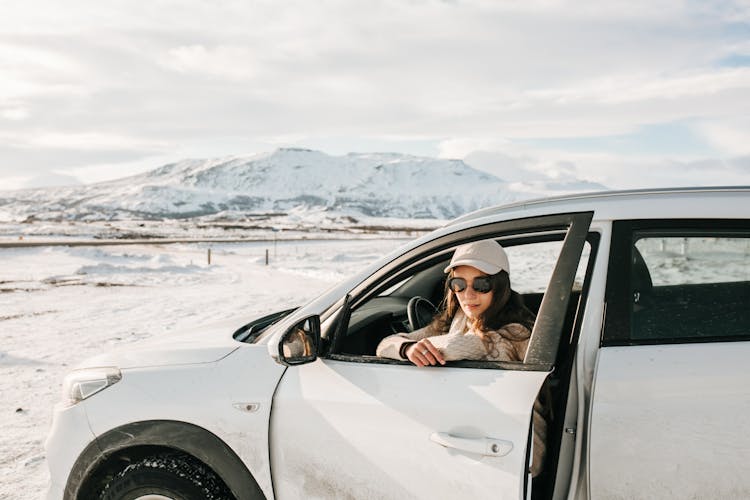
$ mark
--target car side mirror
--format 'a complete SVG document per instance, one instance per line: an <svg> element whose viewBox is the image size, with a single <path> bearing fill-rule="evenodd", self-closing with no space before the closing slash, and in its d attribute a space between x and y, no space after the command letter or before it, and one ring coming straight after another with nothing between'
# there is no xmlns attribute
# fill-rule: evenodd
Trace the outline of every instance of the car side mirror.
<svg viewBox="0 0 750 500"><path fill-rule="evenodd" d="M293 366L308 363L316 360L320 341L320 318L317 314L306 318L300 321L286 331L282 336L278 344L278 356L277 361L286 366Z"/></svg>

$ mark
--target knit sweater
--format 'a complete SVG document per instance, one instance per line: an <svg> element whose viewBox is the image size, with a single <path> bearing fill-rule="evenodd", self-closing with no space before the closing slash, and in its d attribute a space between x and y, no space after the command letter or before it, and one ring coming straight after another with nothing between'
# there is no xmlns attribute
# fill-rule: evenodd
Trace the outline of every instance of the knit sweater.
<svg viewBox="0 0 750 500"><path fill-rule="evenodd" d="M528 328L518 323L507 324L497 330L488 331L483 333L485 340L481 338L480 333L472 328L463 312L459 310L453 319L447 333L436 332L432 325L407 333L399 333L383 338L375 351L378 356L394 359L406 359L401 355L404 344L412 344L427 337L440 352L446 361L465 360L510 361L523 362L531 333ZM530 470L534 477L541 472L546 451L547 422L543 416L546 412L538 397L533 406L533 423L534 427L533 446L533 458Z"/></svg>
<svg viewBox="0 0 750 500"><path fill-rule="evenodd" d="M485 341L481 339L481 334L469 326L467 317L459 310L452 321L449 331L443 334L435 331L432 324L409 333L398 333L385 338L378 344L376 355L393 359L406 359L400 355L403 344L415 342L429 337L431 343L440 351L446 361L465 360L510 361L523 361L527 349L530 332L526 327L518 323L511 323L497 330L484 332Z"/></svg>

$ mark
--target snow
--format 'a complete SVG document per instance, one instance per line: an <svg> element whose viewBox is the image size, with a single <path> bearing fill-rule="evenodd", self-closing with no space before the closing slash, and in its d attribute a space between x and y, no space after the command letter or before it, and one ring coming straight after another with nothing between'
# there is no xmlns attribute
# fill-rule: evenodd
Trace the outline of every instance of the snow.
<svg viewBox="0 0 750 500"><path fill-rule="evenodd" d="M58 400L62 378L71 368L87 358L118 346L153 337L180 339L180 332L201 324L221 322L231 331L260 315L302 304L406 241L382 240L292 241L246 243L147 245L130 245L99 247L45 247L0 249L3 265L0 277L0 388L3 404L0 410L0 499L42 498L48 479L43 444L50 427L53 406ZM211 247L212 265L207 264L207 249ZM265 251L269 251L270 263L265 265Z"/></svg>
<svg viewBox="0 0 750 500"><path fill-rule="evenodd" d="M13 222L40 220L85 221L128 219L163 219L202 217L261 222L289 227L317 227L315 221L322 216L341 221L382 217L418 219L448 219L478 209L546 194L562 194L580 190L591 191L605 187L589 183L561 183L518 186L476 169L462 161L389 153L349 154L341 156L328 155L318 151L282 148L273 152L244 157L185 160L164 166L140 175L91 185L0 192L0 221Z"/></svg>

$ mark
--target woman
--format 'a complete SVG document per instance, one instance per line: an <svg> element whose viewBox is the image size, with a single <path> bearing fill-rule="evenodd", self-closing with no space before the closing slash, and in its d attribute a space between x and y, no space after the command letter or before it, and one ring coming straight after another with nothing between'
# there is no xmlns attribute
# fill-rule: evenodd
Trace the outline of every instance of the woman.
<svg viewBox="0 0 750 500"><path fill-rule="evenodd" d="M523 361L535 316L524 304L521 297L510 288L508 257L502 247L492 239L461 245L455 251L451 261L444 271L448 274L442 313L438 314L430 325L410 333L401 333L387 337L379 343L376 355L395 359L407 359L418 366L442 364L446 361L466 359L500 361Z"/></svg>
<svg viewBox="0 0 750 500"><path fill-rule="evenodd" d="M409 333L400 333L384 338L377 347L377 355L394 359L407 359L419 367L441 364L454 360L523 361L525 356L535 316L523 303L522 297L510 288L508 257L501 245L493 240L484 240L459 246L455 251L451 261L444 271L448 276L442 310L428 326ZM545 449L546 422L542 415L542 406L538 399L534 406L534 458L531 470L533 477L540 472Z"/></svg>

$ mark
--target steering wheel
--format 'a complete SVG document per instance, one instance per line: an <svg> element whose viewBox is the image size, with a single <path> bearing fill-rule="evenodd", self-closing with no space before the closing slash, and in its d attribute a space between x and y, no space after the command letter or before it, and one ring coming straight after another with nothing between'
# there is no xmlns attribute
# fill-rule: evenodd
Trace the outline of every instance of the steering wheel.
<svg viewBox="0 0 750 500"><path fill-rule="evenodd" d="M407 305L407 315L409 324L411 331L414 331L428 325L438 311L436 307L426 298L419 296L414 296L409 301Z"/></svg>

